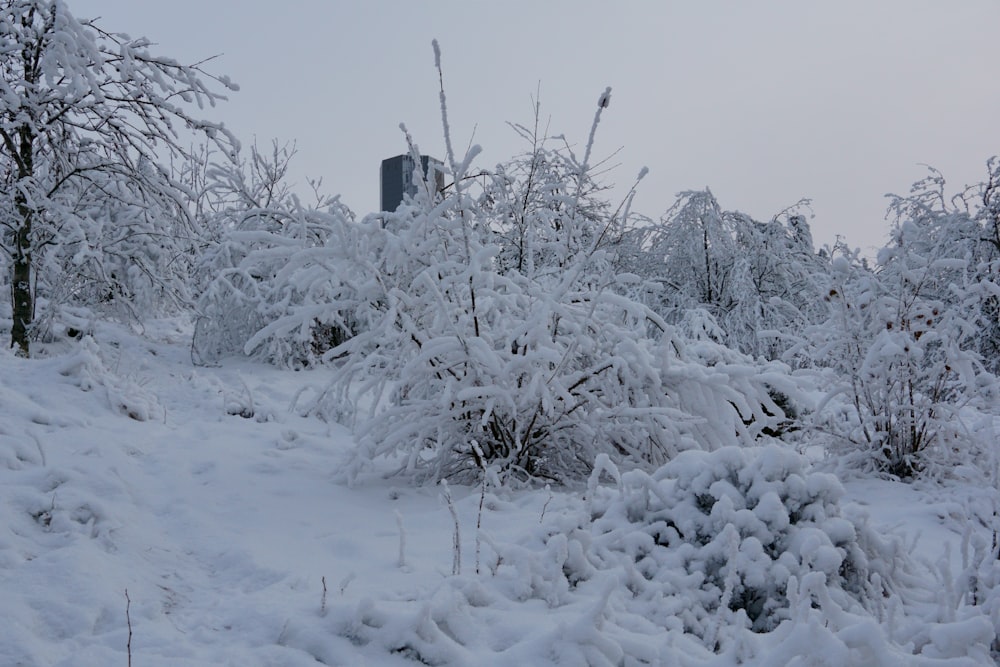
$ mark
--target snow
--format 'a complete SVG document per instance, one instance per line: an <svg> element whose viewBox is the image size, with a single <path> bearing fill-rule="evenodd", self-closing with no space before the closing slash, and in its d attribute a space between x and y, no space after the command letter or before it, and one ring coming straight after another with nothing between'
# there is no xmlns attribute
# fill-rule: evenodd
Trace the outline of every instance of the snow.
<svg viewBox="0 0 1000 667"><path fill-rule="evenodd" d="M979 480L906 484L863 478L841 482L782 447L684 452L657 472L619 471L603 456L590 483L577 489L516 490L452 485L450 507L439 485L416 486L380 463L348 483L343 467L355 443L346 428L297 413L294 398L304 385L326 385L331 368L291 371L233 358L209 368L191 365L188 326L170 320L149 323L144 336L98 322L84 340L50 344L32 361L0 351L0 617L0 665L83 667L133 664L156 667L196 665L648 665L990 665L998 597L991 597L993 617L965 603L963 577L976 575L983 590L1000 587L995 561L974 557L990 547L994 496ZM839 574L846 557L869 566L863 586L883 585L885 594L869 600ZM755 587L772 592L753 617L725 603ZM460 573L452 575L456 529L461 547Z"/></svg>

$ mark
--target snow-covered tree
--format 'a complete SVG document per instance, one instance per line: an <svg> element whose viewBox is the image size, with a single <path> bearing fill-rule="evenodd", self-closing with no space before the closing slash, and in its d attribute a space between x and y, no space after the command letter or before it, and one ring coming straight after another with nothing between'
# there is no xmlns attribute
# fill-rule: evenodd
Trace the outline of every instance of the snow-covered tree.
<svg viewBox="0 0 1000 667"><path fill-rule="evenodd" d="M214 104L223 97L205 81L210 78L225 88L235 88L227 79L207 76L199 65L188 66L150 53L148 40L110 32L87 20L77 20L62 0L4 0L0 5L0 172L5 184L0 221L4 231L0 245L11 266L12 346L28 356L38 298L61 289L74 294L83 289L125 300L139 278L162 282L161 267L189 250L177 248L174 241L180 230L164 220L185 216L182 191L160 160L182 153L189 131L201 132L226 151L232 140L222 127L196 119L188 108ZM68 284L48 268L67 269L67 262L55 259L57 254L80 269L79 284Z"/></svg>
<svg viewBox="0 0 1000 667"><path fill-rule="evenodd" d="M739 212L724 210L709 189L682 193L658 223L630 232L641 234L624 266L644 280L644 301L670 322L686 327L690 322L703 331L702 325L709 325L715 339L752 356L776 359L792 345L798 332L816 318L817 280L826 270L825 263L814 251L809 227L802 212L809 202L800 202L765 224Z"/></svg>
<svg viewBox="0 0 1000 667"><path fill-rule="evenodd" d="M652 277L663 282L668 294L668 308L683 310L698 307L705 309L719 322L731 305L729 294L734 262L738 253L732 216L727 216L710 190L682 192L675 204L665 215L651 243L651 251L661 259L663 274Z"/></svg>

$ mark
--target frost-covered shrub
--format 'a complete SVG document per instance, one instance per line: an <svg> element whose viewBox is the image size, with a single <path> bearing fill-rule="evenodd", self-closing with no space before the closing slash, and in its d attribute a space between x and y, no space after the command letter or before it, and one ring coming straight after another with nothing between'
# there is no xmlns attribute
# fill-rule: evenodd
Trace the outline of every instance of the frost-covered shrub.
<svg viewBox="0 0 1000 667"><path fill-rule="evenodd" d="M754 357L776 359L796 342L797 333L817 318L817 280L826 271L826 261L815 253L809 226L803 213L809 203L803 200L764 224L738 211L725 211L709 190L680 193L676 203L657 221L635 230L634 251L622 258L622 267L642 278L642 301L671 323L684 326L692 310L702 311L699 320L712 320L715 339Z"/></svg>
<svg viewBox="0 0 1000 667"><path fill-rule="evenodd" d="M511 124L512 129L531 147L528 151L496 166L491 173L483 172L483 190L475 200L481 223L489 230L491 242L498 248L495 260L497 271L502 274L512 271L530 278L544 280L579 262L580 254L596 260L582 278L597 278L608 270L610 264L620 264L614 256L635 251L638 246L627 242L636 220L631 211L632 195L647 171L643 169L631 191L617 207L606 197L608 188L594 177L589 160L591 145L582 158L576 155L563 136L546 136L541 129L541 104L536 101L534 124L531 128L518 124ZM610 100L610 90L601 99Z"/></svg>
<svg viewBox="0 0 1000 667"><path fill-rule="evenodd" d="M662 345L646 337L650 327L665 328L647 309L614 293L614 276L601 276L602 284L594 287L593 265L603 262L595 247L567 259L563 271L540 270L533 277L497 263L498 247L476 204L460 191L439 202L423 193L393 214L385 214L384 226L368 227L368 264L340 283L354 292L351 302L367 304L367 329L332 352L344 358L339 390L342 401L367 400L377 409L360 424L359 460L403 455L405 468L424 470L433 476L468 476L490 465L519 476L557 478L585 475L596 451L616 451L623 455L660 461L684 447L676 413L669 406L660 371L677 355L665 339ZM720 382L716 389L728 399L731 391Z"/></svg>
<svg viewBox="0 0 1000 667"><path fill-rule="evenodd" d="M907 247L907 225L901 228L897 246L883 251L884 270L877 273L869 270L850 255L835 258L825 298L830 313L825 323L807 329L804 346L794 351L833 371L824 380L832 385L813 416L812 426L824 434L831 450L855 468L909 478L931 469L940 471L957 462L966 460L973 443L966 435L960 409L968 404L987 406L996 394L996 379L984 369L972 347L977 330L954 302L939 298L927 290L940 266L935 260Z"/></svg>
<svg viewBox="0 0 1000 667"><path fill-rule="evenodd" d="M516 522L518 531L501 542L482 531L484 567L481 573L452 576L406 596L331 604L332 630L357 646L436 665L574 665L602 667L675 664L696 667L743 665L835 665L839 667L970 667L992 664L989 648L996 634L985 612L987 592L996 588L995 554L987 547L967 573L980 573L979 584L956 585L949 564L925 564L898 535L879 533L857 506L841 502L842 489L834 477L811 470L805 460L787 449L771 446L683 453L651 475L636 470L622 474L605 456L599 459L584 495L560 492L549 496L539 521ZM471 495L462 501L469 517L477 500Z"/></svg>
<svg viewBox="0 0 1000 667"><path fill-rule="evenodd" d="M247 354L246 343L258 332L268 329L266 344L253 346L250 350L269 362L289 366L297 366L314 362L327 350L341 342L347 328L332 291L337 283L330 280L326 261L336 265L341 259L341 247L328 248L344 224L349 224L349 214L340 206L332 204L326 209L308 209L295 202L279 215L283 222L273 230L238 229L230 231L220 243L204 255L201 270L212 277L203 290L198 302L198 316L194 348L200 360L213 361L223 356ZM285 280L285 274L295 273L295 281ZM280 319L284 325L270 329Z"/></svg>
<svg viewBox="0 0 1000 667"><path fill-rule="evenodd" d="M372 410L359 422L357 464L377 458L396 459L402 468L433 477L471 478L492 467L505 476L564 480L586 476L596 455L603 453L630 464L659 465L681 450L747 443L780 416L757 369L746 358L702 359L705 346L690 347L651 310L622 294L621 283L597 234L573 238L574 253L532 255L521 271L502 258L503 246L489 223L492 215L459 188L442 199L423 191L393 214L383 214L383 224L363 231L370 252L352 276L339 272L345 303L363 304L366 329L330 353L343 359L336 392L325 392L317 409L343 415L344 406L367 402ZM550 208L528 213L526 222L551 234ZM568 205L562 229L579 228ZM572 181L549 184L549 189L574 192ZM468 159L454 176L460 183ZM271 333L266 328L255 340Z"/></svg>
<svg viewBox="0 0 1000 667"><path fill-rule="evenodd" d="M659 465L686 448L714 448L738 442L747 444L781 413L771 401L761 378L750 365L707 364L700 355L705 350L664 333L659 340L646 338L645 309L611 295L579 295L570 303L560 303L535 292L533 299L515 299L493 304L496 326L483 327L479 334L414 327L429 338L421 345L406 340L386 407L361 426L359 459L402 456L404 467L429 475L468 478L491 466L513 476L564 480L586 476L596 455L603 453L630 464Z"/></svg>
<svg viewBox="0 0 1000 667"><path fill-rule="evenodd" d="M914 260L930 265L919 277L921 296L944 301L977 331L968 346L978 352L986 368L995 373L1000 369L1000 158L994 157L987 161L988 179L953 195L946 194L946 181L941 173L931 168L928 176L913 185L908 196L892 196L890 211L895 217L893 238L880 257L882 272L894 276L914 268Z"/></svg>
<svg viewBox="0 0 1000 667"><path fill-rule="evenodd" d="M863 523L842 511L839 503L843 490L832 475L808 471L799 455L775 445L760 449L724 448L714 452L686 451L650 475L637 469L620 475L618 490L590 485L589 512L578 524L560 516L549 522L545 546L534 559L501 550L497 574L526 595L555 601L607 570L622 570L623 584L632 595L626 606L663 628L680 628L714 645L723 627L746 627L755 632L768 632L794 615L789 603L800 582L808 580L839 608L850 611L873 610L890 591L898 545L884 541Z"/></svg>
<svg viewBox="0 0 1000 667"><path fill-rule="evenodd" d="M211 362L225 356L244 354L246 342L263 329L269 329L263 344L253 346L253 351L260 357L277 364L295 366L314 362L326 351L340 343L350 332L353 322L347 323L336 294L330 293L337 285L336 269L351 269L352 247L348 238L354 215L335 198L318 195L315 202L308 206L291 193L285 178L294 150L276 145L268 156L254 149L246 163L237 160L204 166L202 208L208 225L217 230L220 236L202 252L198 264L199 292L193 350L196 361ZM284 323L276 328L268 328L280 319Z"/></svg>
<svg viewBox="0 0 1000 667"><path fill-rule="evenodd" d="M833 371L823 379L831 388L811 424L825 436L832 452L853 467L905 478L948 471L953 465L980 457L962 412L968 406L993 413L999 388L994 377L998 295L997 192L1000 170L992 160L990 181L950 199L944 194L944 179L936 172L914 185L908 197L894 197L891 209L896 216L890 243L878 253L878 265L873 269L844 247L834 260L823 296L829 312L824 322L807 330L802 346L792 351L802 365L812 364Z"/></svg>
<svg viewBox="0 0 1000 667"><path fill-rule="evenodd" d="M491 470L503 477L565 481L585 477L599 453L630 465L659 465L684 449L746 444L782 419L763 375L782 372L775 367L763 370L744 356L707 343L690 345L647 306L631 297L637 276L619 272L621 253L634 246L621 242L630 223L627 201L617 208L600 198L591 163L594 133L611 97L608 89L599 98L589 141L581 157L568 148L555 152L536 142L531 154L485 178L484 193L473 195L471 168L478 146L458 161L450 149L445 106L441 106L449 149L444 175L453 182L439 193L435 176L414 170L415 192L397 210L329 226L337 241L315 247L271 234L263 247L249 251L238 265L242 283L267 293L254 313L269 319L246 343L246 350L263 350L271 358L286 345L309 343L320 326L348 327L351 333L322 356L339 367L332 386L299 404L329 419L354 418L359 442L354 468L377 458L393 460L401 469L434 478L472 479ZM407 134L411 155L420 153Z"/></svg>

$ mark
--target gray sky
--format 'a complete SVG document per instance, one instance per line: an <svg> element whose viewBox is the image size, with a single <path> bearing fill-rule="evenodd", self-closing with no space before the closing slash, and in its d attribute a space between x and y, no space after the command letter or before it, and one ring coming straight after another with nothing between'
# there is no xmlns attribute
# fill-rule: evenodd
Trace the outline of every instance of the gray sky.
<svg viewBox="0 0 1000 667"><path fill-rule="evenodd" d="M530 123L536 88L552 132L584 145L600 92L611 85L613 97L597 135L596 154L603 157L621 148L608 179L625 189L644 165L649 167L634 208L656 219L680 191L710 186L723 205L765 220L804 196L814 201L813 231L818 244L829 243L838 235L869 253L886 238L885 192L903 193L926 172L921 162L938 167L956 189L984 178L986 158L1000 151L1000 87L997 83L996 28L1000 23L998 0L841 0L821 3L786 0L710 2L555 0L452 1L374 0L69 0L77 17L100 17L103 28L150 37L163 55L189 62L220 54L208 69L231 76L242 89L207 117L223 121L245 142L296 141L296 176L323 177L324 187L361 215L378 208L378 162L406 150L399 123L405 122L424 153L444 156L432 38L441 44L454 145L481 144L479 167L488 168L526 148L505 122Z"/></svg>

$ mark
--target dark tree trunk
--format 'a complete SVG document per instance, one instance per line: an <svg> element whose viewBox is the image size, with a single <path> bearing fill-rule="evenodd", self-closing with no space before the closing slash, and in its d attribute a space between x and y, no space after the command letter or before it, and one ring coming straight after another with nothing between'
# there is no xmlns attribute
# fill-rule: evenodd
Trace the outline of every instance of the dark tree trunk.
<svg viewBox="0 0 1000 667"><path fill-rule="evenodd" d="M29 357L29 329L33 315L33 296L31 290L31 250L30 246L31 212L20 201L18 206L21 223L16 235L12 277L12 308L13 320L11 334L11 347L16 347L19 356Z"/></svg>
<svg viewBox="0 0 1000 667"><path fill-rule="evenodd" d="M32 255L32 226L34 212L21 185L33 176L34 145L37 135L26 125L19 129L18 171L19 175L15 197L18 221L14 242L12 277L12 314L11 347L16 347L19 356L30 357L29 337L34 313L33 295L31 289Z"/></svg>

